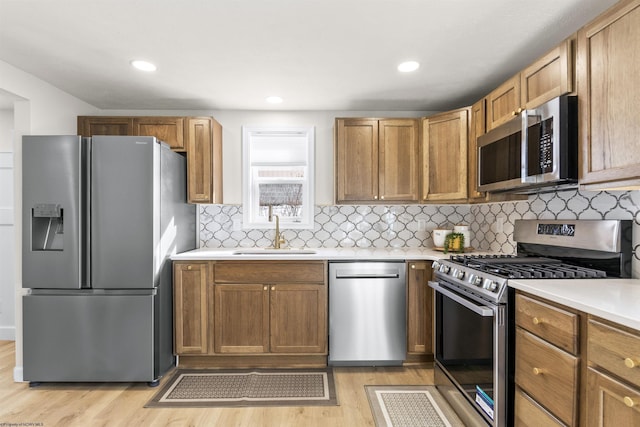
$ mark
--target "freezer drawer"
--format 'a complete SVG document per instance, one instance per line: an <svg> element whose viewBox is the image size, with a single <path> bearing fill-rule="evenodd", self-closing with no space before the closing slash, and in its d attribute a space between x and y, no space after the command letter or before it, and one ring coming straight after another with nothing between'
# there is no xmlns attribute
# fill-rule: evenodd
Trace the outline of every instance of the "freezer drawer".
<svg viewBox="0 0 640 427"><path fill-rule="evenodd" d="M156 332L154 316L156 298L155 291L136 294L63 294L27 295L23 297L24 345L24 379L33 382L46 382L141 381L150 382L156 380L159 373L153 346Z"/></svg>

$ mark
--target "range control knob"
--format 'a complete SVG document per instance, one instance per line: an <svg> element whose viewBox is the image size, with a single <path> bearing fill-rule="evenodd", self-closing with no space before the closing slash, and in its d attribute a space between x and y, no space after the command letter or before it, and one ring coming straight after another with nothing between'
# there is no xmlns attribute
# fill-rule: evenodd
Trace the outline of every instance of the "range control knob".
<svg viewBox="0 0 640 427"><path fill-rule="evenodd" d="M445 265L441 265L440 270L440 272L447 274L450 272L451 268L449 266Z"/></svg>
<svg viewBox="0 0 640 427"><path fill-rule="evenodd" d="M440 266L441 265L438 261L434 261L432 265L432 269L435 270L437 270Z"/></svg>
<svg viewBox="0 0 640 427"><path fill-rule="evenodd" d="M475 276L474 280L473 280L472 284L476 286L481 286L483 281L482 277L478 276Z"/></svg>
<svg viewBox="0 0 640 427"><path fill-rule="evenodd" d="M459 270L455 276L457 279L462 280L464 279L465 275L465 271L461 270Z"/></svg>
<svg viewBox="0 0 640 427"><path fill-rule="evenodd" d="M498 283L489 279L485 279L482 287L487 290L491 292L495 292L498 287Z"/></svg>

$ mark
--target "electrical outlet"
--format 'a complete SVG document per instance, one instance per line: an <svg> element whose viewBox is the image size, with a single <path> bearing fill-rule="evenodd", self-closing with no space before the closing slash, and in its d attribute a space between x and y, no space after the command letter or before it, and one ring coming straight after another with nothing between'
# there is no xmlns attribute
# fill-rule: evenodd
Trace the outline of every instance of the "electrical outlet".
<svg viewBox="0 0 640 427"><path fill-rule="evenodd" d="M420 219L416 222L418 222L418 231L426 231L426 220L422 219Z"/></svg>
<svg viewBox="0 0 640 427"><path fill-rule="evenodd" d="M504 231L504 223L505 217L501 215L497 216L499 217L496 217L496 232L501 233Z"/></svg>
<svg viewBox="0 0 640 427"><path fill-rule="evenodd" d="M232 226L233 231L241 231L242 229L242 219L238 218L234 218L232 221L233 225Z"/></svg>
<svg viewBox="0 0 640 427"><path fill-rule="evenodd" d="M2 314L2 301L0 301L0 314Z"/></svg>

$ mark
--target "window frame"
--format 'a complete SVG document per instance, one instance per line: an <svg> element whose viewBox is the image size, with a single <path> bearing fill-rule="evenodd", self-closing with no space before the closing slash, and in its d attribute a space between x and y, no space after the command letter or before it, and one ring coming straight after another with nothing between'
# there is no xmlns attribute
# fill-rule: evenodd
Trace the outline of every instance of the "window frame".
<svg viewBox="0 0 640 427"><path fill-rule="evenodd" d="M299 223L288 217L279 217L280 227L284 229L314 229L315 181L315 128L311 126L242 126L242 172L243 230L256 229L269 229L275 226L274 222L255 221L254 209L259 211L259 205L256 206L255 196L258 192L257 187L261 181L254 182L252 170L251 145L252 137L279 137L284 138L288 136L305 139L306 151L306 176L301 181L306 194L303 192L302 212ZM261 165L266 167L279 166L288 167L301 166L299 162L276 162L272 163L266 162Z"/></svg>

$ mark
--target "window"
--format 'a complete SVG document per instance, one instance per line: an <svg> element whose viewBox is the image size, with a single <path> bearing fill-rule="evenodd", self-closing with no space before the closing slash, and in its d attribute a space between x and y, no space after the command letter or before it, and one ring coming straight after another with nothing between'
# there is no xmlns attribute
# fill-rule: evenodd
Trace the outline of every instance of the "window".
<svg viewBox="0 0 640 427"><path fill-rule="evenodd" d="M267 219L270 206L273 214L279 216L281 227L292 229L312 229L314 224L313 218L314 202L314 127L301 128L243 127L243 228L273 228Z"/></svg>

